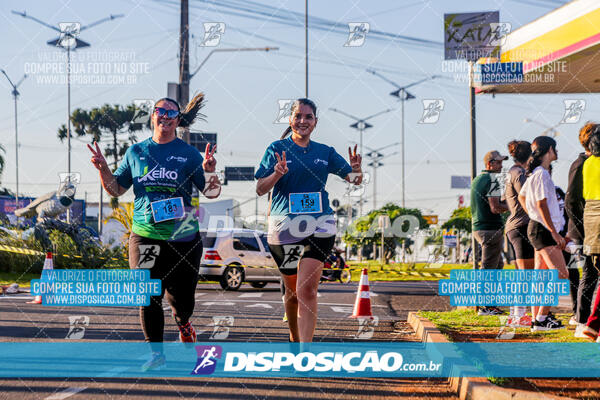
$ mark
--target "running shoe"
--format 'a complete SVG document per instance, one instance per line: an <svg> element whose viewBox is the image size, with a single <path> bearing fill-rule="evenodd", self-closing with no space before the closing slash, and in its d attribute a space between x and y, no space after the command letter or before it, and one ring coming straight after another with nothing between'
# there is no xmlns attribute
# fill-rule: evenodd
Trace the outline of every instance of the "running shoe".
<svg viewBox="0 0 600 400"><path fill-rule="evenodd" d="M143 364L141 368L142 372L145 372L153 370L160 370L164 368L166 364L166 358L163 353L157 352L153 352L151 358L147 362Z"/></svg>
<svg viewBox="0 0 600 400"><path fill-rule="evenodd" d="M184 343L192 343L196 342L196 334L195 330L189 321L186 325L182 326L179 327L180 332L179 337L181 342Z"/></svg>
<svg viewBox="0 0 600 400"><path fill-rule="evenodd" d="M500 315L504 314L504 312L496 307L480 307L478 311L478 315L481 316L487 316Z"/></svg>
<svg viewBox="0 0 600 400"><path fill-rule="evenodd" d="M585 330L586 325L584 324L578 324L576 328L574 333L574 337L579 338L583 338L588 339L589 337L583 333L584 328Z"/></svg>
<svg viewBox="0 0 600 400"><path fill-rule="evenodd" d="M597 331L592 328L588 326L585 326L582 330L582 334L586 337L590 339L595 340L598 338L598 331Z"/></svg>
<svg viewBox="0 0 600 400"><path fill-rule="evenodd" d="M547 316L545 320L542 322L536 320L533 322L533 326L532 331L546 331L553 330L564 329L564 327L561 322L549 316Z"/></svg>
<svg viewBox="0 0 600 400"><path fill-rule="evenodd" d="M578 326L579 324L575 317L576 316L571 316L571 318L569 320L568 324L572 326Z"/></svg>
<svg viewBox="0 0 600 400"><path fill-rule="evenodd" d="M532 324L532 319L529 315L525 315L520 317L514 316L512 316L508 321L508 325L512 327L519 328L530 328Z"/></svg>
<svg viewBox="0 0 600 400"><path fill-rule="evenodd" d="M282 320L285 322L289 321L288 320L287 315L284 311L284 315Z"/></svg>

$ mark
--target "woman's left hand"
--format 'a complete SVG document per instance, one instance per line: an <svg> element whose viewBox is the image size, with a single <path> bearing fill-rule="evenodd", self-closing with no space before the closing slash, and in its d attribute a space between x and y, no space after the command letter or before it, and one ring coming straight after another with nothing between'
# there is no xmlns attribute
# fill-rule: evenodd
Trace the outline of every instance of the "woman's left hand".
<svg viewBox="0 0 600 400"><path fill-rule="evenodd" d="M355 145L354 150L350 146L348 149L350 164L352 168L352 172L361 172L361 168L362 156L359 154L357 154L357 145Z"/></svg>
<svg viewBox="0 0 600 400"><path fill-rule="evenodd" d="M211 147L210 143L207 143L205 152L204 161L203 160L202 166L205 172L215 172L216 166L216 159L214 158L214 154L216 150L217 145L215 144L211 151Z"/></svg>

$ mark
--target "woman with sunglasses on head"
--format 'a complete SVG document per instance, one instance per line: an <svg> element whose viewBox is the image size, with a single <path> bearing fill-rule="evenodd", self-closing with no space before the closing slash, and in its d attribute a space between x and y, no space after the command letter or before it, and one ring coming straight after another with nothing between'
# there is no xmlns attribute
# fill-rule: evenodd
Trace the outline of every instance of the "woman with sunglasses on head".
<svg viewBox="0 0 600 400"><path fill-rule="evenodd" d="M220 193L220 183L215 173L216 160L213 155L216 149L207 144L204 159L197 149L187 144L176 136L176 127L190 127L203 104L204 95L200 93L193 98L181 114L178 102L169 98L160 99L155 104L151 118L153 136L129 147L121 163L114 173L110 170L97 143L88 146L92 154L91 162L99 171L102 184L105 190L114 197L122 196L132 185L134 192L134 211L129 242L129 268L150 268L150 278L161 280L162 295L151 297L150 305L140 307L140 318L145 340L151 344L154 356L142 369L152 369L164 365L165 359L162 350L164 323L162 300L165 294L178 327L180 342L196 342L196 333L189 320L193 312L199 265L202 249L198 224L191 207L192 183L209 198L216 198Z"/></svg>
<svg viewBox="0 0 600 400"><path fill-rule="evenodd" d="M311 140L311 134L317 124L317 107L311 100L303 98L295 101L291 107L290 124L280 139L270 144L255 175L258 195L263 195L273 190L270 208L268 244L281 273L285 286L284 302L290 333L290 342L312 342L317 319L317 289L322 274L323 262L330 253L335 241L336 229L335 221L325 188L328 175L332 173L356 185L362 183L361 156L349 148L349 163L331 147Z"/></svg>
<svg viewBox="0 0 600 400"><path fill-rule="evenodd" d="M530 218L527 233L529 241L535 249L535 269L556 269L560 279L568 279L568 274L565 261L562 252L565 248L566 241L559 233L563 229L565 221L559 207L555 186L549 172L552 162L557 160L556 141L548 136L539 136L533 141L531 146L532 154L527 164L527 169L530 175L522 187L518 198L521 205ZM560 329L564 328L561 321L557 320L549 310L550 306L533 306L531 331L543 331Z"/></svg>

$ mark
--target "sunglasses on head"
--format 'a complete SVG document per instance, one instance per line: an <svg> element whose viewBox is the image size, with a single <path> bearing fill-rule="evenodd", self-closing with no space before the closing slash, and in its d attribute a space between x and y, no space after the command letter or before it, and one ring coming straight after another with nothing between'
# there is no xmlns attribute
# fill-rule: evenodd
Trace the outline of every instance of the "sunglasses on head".
<svg viewBox="0 0 600 400"><path fill-rule="evenodd" d="M175 118L179 115L179 111L177 110L168 110L164 108L160 107L155 107L154 112L160 117L167 116L167 118L171 119Z"/></svg>

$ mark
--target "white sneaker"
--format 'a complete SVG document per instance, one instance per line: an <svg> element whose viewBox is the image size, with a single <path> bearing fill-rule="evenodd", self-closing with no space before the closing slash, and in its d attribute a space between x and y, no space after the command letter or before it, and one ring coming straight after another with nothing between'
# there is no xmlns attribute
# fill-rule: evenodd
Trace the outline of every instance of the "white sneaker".
<svg viewBox="0 0 600 400"><path fill-rule="evenodd" d="M568 324L572 326L578 326L579 324L576 319L575 316L572 316L569 321Z"/></svg>
<svg viewBox="0 0 600 400"><path fill-rule="evenodd" d="M579 338L589 339L589 337L583 333L584 328L585 330L586 325L584 324L578 324L575 330L574 337Z"/></svg>

